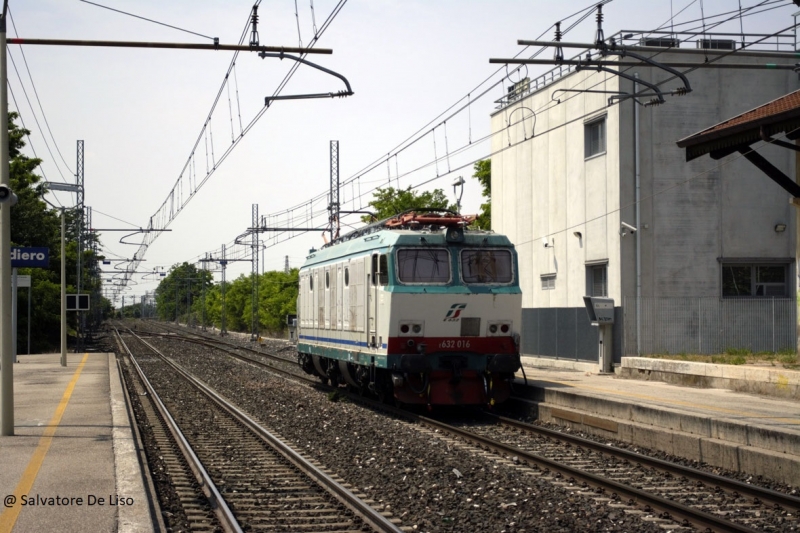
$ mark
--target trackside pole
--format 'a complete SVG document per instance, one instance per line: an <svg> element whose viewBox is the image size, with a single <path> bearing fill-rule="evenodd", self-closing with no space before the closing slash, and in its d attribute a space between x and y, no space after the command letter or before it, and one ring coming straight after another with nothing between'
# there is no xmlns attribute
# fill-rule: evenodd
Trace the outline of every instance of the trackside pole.
<svg viewBox="0 0 800 533"><path fill-rule="evenodd" d="M11 202L6 202L0 208L0 436L14 436L13 356L12 349L11 306L11 275L10 220ZM7 2L5 1L0 19L0 116L8 117L6 25ZM10 168L7 124L0 126L0 184L10 188Z"/></svg>

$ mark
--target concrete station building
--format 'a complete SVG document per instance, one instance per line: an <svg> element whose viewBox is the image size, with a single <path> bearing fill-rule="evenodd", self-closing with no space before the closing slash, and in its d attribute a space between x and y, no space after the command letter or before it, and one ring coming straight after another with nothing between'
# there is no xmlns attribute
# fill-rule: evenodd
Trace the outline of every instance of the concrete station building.
<svg viewBox="0 0 800 533"><path fill-rule="evenodd" d="M648 34L624 31L614 36L616 43L641 46L640 54L664 64L709 62L732 68L700 67L685 73L693 91L683 96L668 94L684 84L669 71L645 64L615 68L641 80L637 92L654 93L644 83L657 84L666 101L661 105L637 105L631 97L635 82L612 73L561 66L535 79L524 78L511 87L492 116L492 230L507 235L517 246L523 295L522 351L524 355L596 363L598 353L598 328L590 325L583 296L608 296L614 299L613 356L618 363L622 355L665 353L720 353L733 349L760 351L794 350L796 346L796 208L789 204L790 195L737 153L717 161L707 157L689 161L676 141L798 89L798 75L791 70L741 69L735 65L794 64L794 60L776 58L774 51L794 52L794 36L781 36L750 45L763 37L746 35ZM753 147L784 174L795 177L795 152L762 144ZM637 99L643 104L654 98L648 96Z"/></svg>

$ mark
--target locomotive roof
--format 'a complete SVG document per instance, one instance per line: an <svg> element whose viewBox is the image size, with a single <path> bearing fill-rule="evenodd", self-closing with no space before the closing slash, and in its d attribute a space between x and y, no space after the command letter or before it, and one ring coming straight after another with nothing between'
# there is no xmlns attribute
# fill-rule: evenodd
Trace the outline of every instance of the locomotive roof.
<svg viewBox="0 0 800 533"><path fill-rule="evenodd" d="M512 243L506 236L483 230L464 230L464 241L456 243L449 243L446 238L447 227L436 229L424 229L420 230L383 228L339 242L335 242L322 249L314 251L306 257L304 267L350 256L362 255L364 252L396 246L447 246L451 244L456 244L463 247L511 247Z"/></svg>

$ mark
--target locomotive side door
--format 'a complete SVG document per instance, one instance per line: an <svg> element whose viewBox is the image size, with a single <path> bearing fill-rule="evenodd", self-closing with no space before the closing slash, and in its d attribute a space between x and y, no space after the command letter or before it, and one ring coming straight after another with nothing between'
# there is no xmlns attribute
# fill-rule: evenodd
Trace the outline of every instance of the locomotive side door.
<svg viewBox="0 0 800 533"><path fill-rule="evenodd" d="M368 312L369 316L368 325L368 343L371 348L381 348L382 344L382 337L377 335L379 317L379 312L381 301L382 287L388 285L388 258L387 254L373 253L370 259L370 263L368 285Z"/></svg>
<svg viewBox="0 0 800 533"><path fill-rule="evenodd" d="M378 254L374 252L370 257L370 262L367 271L367 319L367 343L370 348L376 348L377 338L378 302L378 280L379 274L378 269L379 267Z"/></svg>

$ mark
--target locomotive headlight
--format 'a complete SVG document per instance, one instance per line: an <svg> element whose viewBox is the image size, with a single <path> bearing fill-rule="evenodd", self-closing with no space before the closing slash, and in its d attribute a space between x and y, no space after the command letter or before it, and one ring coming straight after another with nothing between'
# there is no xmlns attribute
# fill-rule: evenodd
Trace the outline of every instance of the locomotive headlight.
<svg viewBox="0 0 800 533"><path fill-rule="evenodd" d="M404 320L399 322L398 331L399 329L399 335L404 336L420 336L424 335L424 322L415 321L409 320Z"/></svg>
<svg viewBox="0 0 800 533"><path fill-rule="evenodd" d="M511 330L512 322L508 321L494 321L488 323L487 328L487 336L495 336L508 335Z"/></svg>

